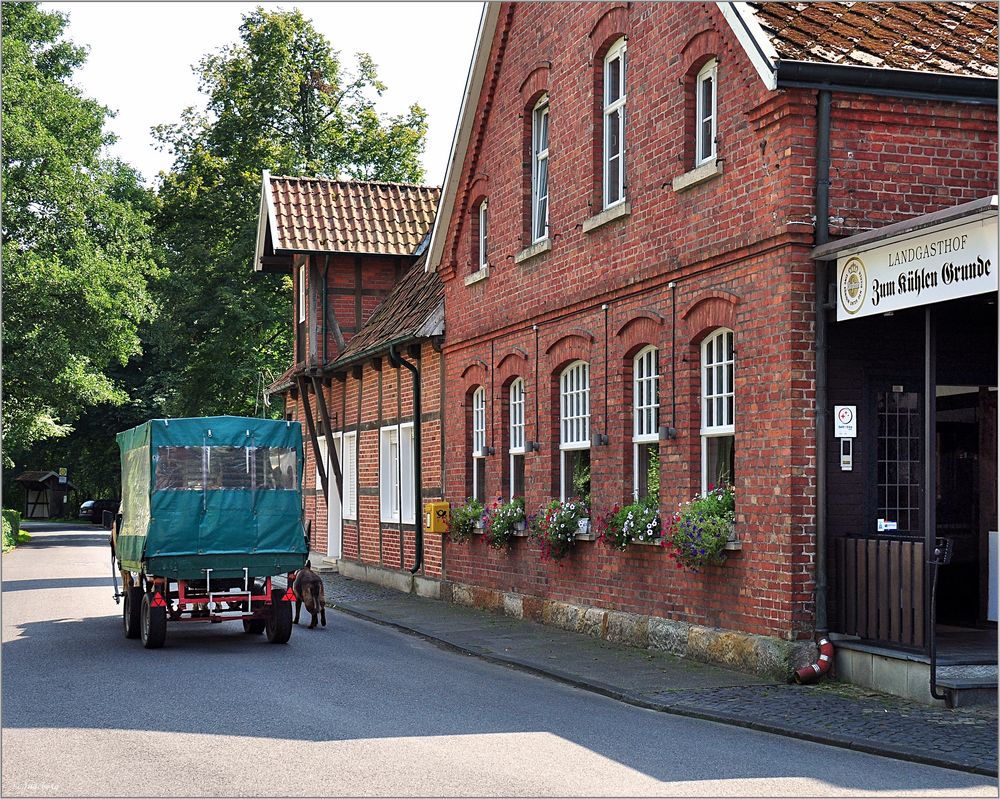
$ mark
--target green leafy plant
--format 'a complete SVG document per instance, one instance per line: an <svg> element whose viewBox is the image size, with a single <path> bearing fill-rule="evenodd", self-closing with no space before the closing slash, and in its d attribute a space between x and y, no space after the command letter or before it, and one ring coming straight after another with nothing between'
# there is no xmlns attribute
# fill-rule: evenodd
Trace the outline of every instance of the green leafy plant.
<svg viewBox="0 0 1000 799"><path fill-rule="evenodd" d="M479 521L483 520L485 511L483 503L470 497L465 504L452 508L450 516L449 531L449 538L456 543L461 543L470 539L474 535Z"/></svg>
<svg viewBox="0 0 1000 799"><path fill-rule="evenodd" d="M576 461L571 480L574 493L588 508L590 503L591 483L591 471L589 461L582 458Z"/></svg>
<svg viewBox="0 0 1000 799"><path fill-rule="evenodd" d="M689 502L681 504L671 520L666 540L678 568L686 568L696 573L708 565L719 565L725 558L724 547L732 536L735 520L735 490L730 484L712 488L703 495L697 495Z"/></svg>
<svg viewBox="0 0 1000 799"><path fill-rule="evenodd" d="M570 552L575 543L580 521L589 517L589 509L583 501L578 499L572 499L565 502L554 500L533 518L531 524L532 535L541 543L541 555L544 560L561 560Z"/></svg>
<svg viewBox="0 0 1000 799"><path fill-rule="evenodd" d="M482 536L484 543L496 549L502 549L509 546L521 524L525 522L525 512L523 498L517 498L503 504L502 497L498 497L496 501L485 511L486 520Z"/></svg>
<svg viewBox="0 0 1000 799"><path fill-rule="evenodd" d="M634 541L665 545L659 509L659 499L657 494L651 494L639 501L622 507L616 506L600 523L601 533L598 539L611 548L623 551Z"/></svg>
<svg viewBox="0 0 1000 799"><path fill-rule="evenodd" d="M20 531L20 526L21 516L20 512L12 509L2 509L2 548L4 552L11 550L20 542L24 542L30 538L27 534Z"/></svg>

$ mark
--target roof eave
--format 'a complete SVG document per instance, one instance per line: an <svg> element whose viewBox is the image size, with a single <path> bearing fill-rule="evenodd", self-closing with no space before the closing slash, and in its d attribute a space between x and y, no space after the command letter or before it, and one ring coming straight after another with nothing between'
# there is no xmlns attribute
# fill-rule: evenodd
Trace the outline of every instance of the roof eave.
<svg viewBox="0 0 1000 799"><path fill-rule="evenodd" d="M276 252L280 245L275 219L275 215L271 193L270 172L263 169L262 174L261 199L259 208L257 238L254 260L254 271L263 271L264 244L266 239L266 233L269 225L272 236L272 250Z"/></svg>
<svg viewBox="0 0 1000 799"><path fill-rule="evenodd" d="M434 271L439 267L444 248L444 244L458 189L458 185L471 135L475 114L487 69L501 4L500 2L485 2L484 7L458 120L453 137L451 153L432 231L426 267L426 271Z"/></svg>
<svg viewBox="0 0 1000 799"><path fill-rule="evenodd" d="M758 21L750 4L746 2L720 1L716 5L731 28L768 90L775 90L777 86L776 66L777 60L777 52L772 42Z"/></svg>
<svg viewBox="0 0 1000 799"><path fill-rule="evenodd" d="M812 88L847 92L910 97L996 106L998 80L994 78L882 67L874 67L779 59L776 65L778 88Z"/></svg>

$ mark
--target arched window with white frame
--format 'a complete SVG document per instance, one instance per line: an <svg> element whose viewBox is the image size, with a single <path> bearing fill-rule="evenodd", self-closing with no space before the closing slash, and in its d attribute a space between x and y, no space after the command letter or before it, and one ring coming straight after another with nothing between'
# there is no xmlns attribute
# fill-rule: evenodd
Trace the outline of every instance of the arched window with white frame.
<svg viewBox="0 0 1000 799"><path fill-rule="evenodd" d="M531 221L532 243L548 239L549 215L549 171L548 167L549 151L549 95L543 95L533 109L532 120L532 184Z"/></svg>
<svg viewBox="0 0 1000 799"><path fill-rule="evenodd" d="M485 503L486 461L486 405L485 390L482 386L473 391L472 405L472 498Z"/></svg>
<svg viewBox="0 0 1000 799"><path fill-rule="evenodd" d="M625 201L625 180L626 68L626 41L623 36L610 47L604 61L603 142L603 207L606 209Z"/></svg>
<svg viewBox="0 0 1000 799"><path fill-rule="evenodd" d="M633 497L635 501L654 495L658 496L659 488L659 390L658 349L652 345L638 351L633 361Z"/></svg>
<svg viewBox="0 0 1000 799"><path fill-rule="evenodd" d="M734 367L735 363L734 332L726 328L719 328L711 333L701 345L701 387L702 492L721 485L732 485L734 479L735 415Z"/></svg>
<svg viewBox="0 0 1000 799"><path fill-rule="evenodd" d="M695 82L695 166L701 166L716 157L717 120L717 61L713 58L698 72Z"/></svg>
<svg viewBox="0 0 1000 799"><path fill-rule="evenodd" d="M509 394L509 421L510 499L524 496L525 424L525 390L523 378L517 378L511 384Z"/></svg>
<svg viewBox="0 0 1000 799"><path fill-rule="evenodd" d="M560 499L564 501L575 497L589 502L590 486L590 396L589 364L582 360L571 363L560 375Z"/></svg>

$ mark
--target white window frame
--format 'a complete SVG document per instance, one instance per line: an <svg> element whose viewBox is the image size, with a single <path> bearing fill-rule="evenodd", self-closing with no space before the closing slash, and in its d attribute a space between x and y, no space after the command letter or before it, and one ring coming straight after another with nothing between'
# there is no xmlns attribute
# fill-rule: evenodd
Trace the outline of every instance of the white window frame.
<svg viewBox="0 0 1000 799"><path fill-rule="evenodd" d="M549 199L550 195L549 154L550 124L548 95L543 95L533 109L532 118L532 173L531 220L532 244L547 239L549 234ZM545 194L541 195L540 180L543 170L545 177ZM544 148L540 139L543 131L545 135ZM541 206L544 199L544 220L542 219Z"/></svg>
<svg viewBox="0 0 1000 799"><path fill-rule="evenodd" d="M410 524L415 522L414 472L415 466L414 443L414 426L412 422L380 427L380 469L379 476L380 498L380 518L382 522Z"/></svg>
<svg viewBox="0 0 1000 799"><path fill-rule="evenodd" d="M708 439L715 437L735 436L735 340L733 330L724 327L714 330L701 344L701 396L702 480L702 492L708 491Z"/></svg>
<svg viewBox="0 0 1000 799"><path fill-rule="evenodd" d="M342 469L343 479L342 516L344 520L357 520L357 431L343 432L341 451L343 455Z"/></svg>
<svg viewBox="0 0 1000 799"><path fill-rule="evenodd" d="M298 270L298 322L302 323L306 321L306 268L304 263L300 263Z"/></svg>
<svg viewBox="0 0 1000 799"><path fill-rule="evenodd" d="M621 38L611 46L604 61L603 141L602 146L603 182L602 194L604 210L625 202L625 125L627 48L625 38ZM616 59L620 59L618 98L609 103L611 83L611 65ZM617 122L618 131L619 151L613 156L609 152L609 136L612 124L612 115L619 111ZM618 178L615 187L611 186L609 175L612 157L616 157L619 162ZM611 200L611 188L617 191L617 199Z"/></svg>
<svg viewBox="0 0 1000 799"><path fill-rule="evenodd" d="M511 383L509 397L509 439L510 487L509 496L513 500L515 489L514 473L515 469L515 458L519 456L523 457L526 451L525 444L525 386L523 378L518 377Z"/></svg>
<svg viewBox="0 0 1000 799"><path fill-rule="evenodd" d="M566 367L560 375L560 501L566 501L566 452L572 450L589 450L591 445L590 436L590 394L589 363L578 359Z"/></svg>
<svg viewBox="0 0 1000 799"><path fill-rule="evenodd" d="M477 497L481 488L478 484L479 470L479 461L485 459L486 453L486 403L485 388L480 386L473 392L472 399L472 496ZM485 497L485 486L483 486L484 493Z"/></svg>
<svg viewBox="0 0 1000 799"><path fill-rule="evenodd" d="M643 445L659 442L659 377L658 362L659 350L654 346L647 346L636 354L633 364L633 498L638 502L640 479L640 450Z"/></svg>
<svg viewBox="0 0 1000 799"><path fill-rule="evenodd" d="M485 269L488 265L488 202L485 198L480 204L479 209L479 248L478 269Z"/></svg>
<svg viewBox="0 0 1000 799"><path fill-rule="evenodd" d="M718 62L713 58L698 72L695 82L695 167L700 166L716 158L717 118L717 101L718 91L717 70ZM703 86L707 81L711 81L711 92L710 103L705 102ZM709 124L708 139L706 142L705 123Z"/></svg>

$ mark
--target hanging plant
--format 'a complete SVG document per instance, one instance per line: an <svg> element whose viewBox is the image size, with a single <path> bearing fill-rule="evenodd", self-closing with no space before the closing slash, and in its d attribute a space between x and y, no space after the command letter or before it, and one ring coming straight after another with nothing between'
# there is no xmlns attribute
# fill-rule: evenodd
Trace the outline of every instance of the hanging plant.
<svg viewBox="0 0 1000 799"><path fill-rule="evenodd" d="M637 502L621 507L615 507L601 522L601 533L598 539L611 548L624 551L630 543L636 542L665 545L659 509L658 495L652 494Z"/></svg>
<svg viewBox="0 0 1000 799"><path fill-rule="evenodd" d="M484 543L496 549L503 549L509 547L516 533L521 527L525 521L524 502L522 497L503 504L502 497L498 497L496 502L486 509L485 514L486 518L482 536Z"/></svg>
<svg viewBox="0 0 1000 799"><path fill-rule="evenodd" d="M582 500L574 499L563 502L554 500L533 518L531 527L533 536L541 543L541 555L544 560L561 560L570 552L575 544L580 526L580 520L589 518L589 510Z"/></svg>
<svg viewBox="0 0 1000 799"><path fill-rule="evenodd" d="M461 543L469 540L475 533L478 525L484 518L484 506L482 502L469 498L465 504L456 507L451 510L449 529L449 539L455 543Z"/></svg>
<svg viewBox="0 0 1000 799"><path fill-rule="evenodd" d="M735 491L732 485L723 485L709 490L705 495L697 495L689 502L681 504L670 522L667 542L678 568L686 568L697 573L706 566L721 564L725 559L725 545L732 538L735 521Z"/></svg>

